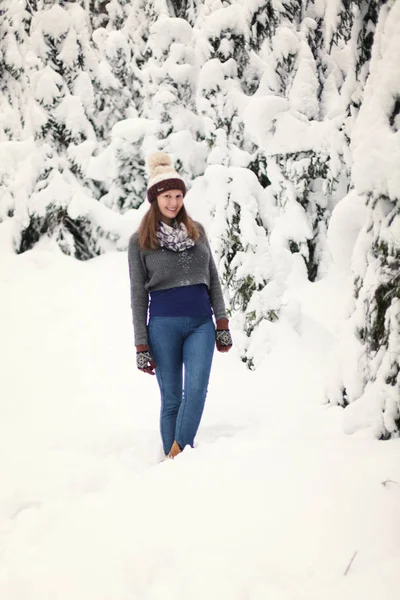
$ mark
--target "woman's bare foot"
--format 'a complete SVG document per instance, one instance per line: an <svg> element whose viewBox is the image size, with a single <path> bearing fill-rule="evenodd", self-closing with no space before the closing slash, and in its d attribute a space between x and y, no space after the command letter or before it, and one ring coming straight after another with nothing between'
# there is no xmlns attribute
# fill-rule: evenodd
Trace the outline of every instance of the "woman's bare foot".
<svg viewBox="0 0 400 600"><path fill-rule="evenodd" d="M168 455L168 458L175 458L178 454L182 452L181 448L180 447L176 441L174 441L172 446Z"/></svg>

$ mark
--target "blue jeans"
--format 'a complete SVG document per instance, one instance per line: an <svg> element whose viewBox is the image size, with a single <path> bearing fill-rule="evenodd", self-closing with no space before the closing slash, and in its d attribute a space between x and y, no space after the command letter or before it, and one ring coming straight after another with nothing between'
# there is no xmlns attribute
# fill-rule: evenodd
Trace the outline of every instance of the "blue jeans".
<svg viewBox="0 0 400 600"><path fill-rule="evenodd" d="M149 344L152 356L156 364L156 375L161 394L161 408L160 423L161 435L165 454L169 453L175 439L182 450L187 445L193 446L195 436L198 429L204 408L212 362L215 342L215 328L212 319L208 317L156 317L151 318L148 326Z"/></svg>

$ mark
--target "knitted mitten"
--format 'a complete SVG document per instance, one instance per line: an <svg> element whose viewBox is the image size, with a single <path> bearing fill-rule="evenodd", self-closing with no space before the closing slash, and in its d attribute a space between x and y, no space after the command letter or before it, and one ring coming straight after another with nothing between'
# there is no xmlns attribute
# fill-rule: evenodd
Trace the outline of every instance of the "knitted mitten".
<svg viewBox="0 0 400 600"><path fill-rule="evenodd" d="M136 358L137 368L141 370L145 369L145 368L149 367L152 360L151 354L150 354L149 350L145 350L147 351L140 351L136 353Z"/></svg>
<svg viewBox="0 0 400 600"><path fill-rule="evenodd" d="M231 334L229 329L217 329L216 332L216 341L220 346L225 347L232 346L233 343Z"/></svg>

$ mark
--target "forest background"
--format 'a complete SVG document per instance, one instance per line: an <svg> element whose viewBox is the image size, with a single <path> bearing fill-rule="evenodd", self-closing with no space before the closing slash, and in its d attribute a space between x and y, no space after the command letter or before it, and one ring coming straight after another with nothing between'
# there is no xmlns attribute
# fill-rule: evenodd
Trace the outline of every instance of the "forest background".
<svg viewBox="0 0 400 600"><path fill-rule="evenodd" d="M0 252L24 253L34 248L53 249L85 261L107 251L125 251L131 232L146 208L146 156L155 149L169 152L190 188L186 203L204 221L214 250L242 361L255 370L285 328L301 331L301 319L293 290L300 285L330 278L349 292L344 325L335 333L339 340L326 383L326 402L344 407L348 432L369 428L377 438L398 437L400 424L400 91L400 2L309 0L110 0L1 0L0 9Z"/></svg>

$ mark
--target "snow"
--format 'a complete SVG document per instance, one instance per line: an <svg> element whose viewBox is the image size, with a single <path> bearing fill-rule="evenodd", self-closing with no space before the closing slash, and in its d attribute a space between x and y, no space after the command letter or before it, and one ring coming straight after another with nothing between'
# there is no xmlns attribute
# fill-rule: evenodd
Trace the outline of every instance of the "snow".
<svg viewBox="0 0 400 600"><path fill-rule="evenodd" d="M268 154L282 154L312 150L326 152L329 148L334 157L341 148L341 137L338 127L339 121L334 118L324 121L308 120L298 112L289 111L290 105L284 97L269 95L259 95L252 97L248 102L243 114L243 120L246 130L258 145L265 148Z"/></svg>
<svg viewBox="0 0 400 600"><path fill-rule="evenodd" d="M302 40L299 47L298 58L298 66L289 95L289 99L293 109L304 114L310 119L317 118L319 111L319 101L317 95L319 86L315 61L310 48L307 42Z"/></svg>
<svg viewBox="0 0 400 600"><path fill-rule="evenodd" d="M79 144L75 145L71 143L68 148L67 153L72 162L78 164L85 173L92 156L92 155L96 148L96 142L93 140L86 140Z"/></svg>
<svg viewBox="0 0 400 600"><path fill-rule="evenodd" d="M254 137L259 139L269 133L275 125L277 117L289 109L289 104L286 99L278 96L267 95L265 96L254 96L248 103L244 115L244 122L247 129Z"/></svg>
<svg viewBox="0 0 400 600"><path fill-rule="evenodd" d="M165 145L164 150L173 157L179 156L183 168L186 173L193 173L195 177L204 173L207 154L207 146L205 141L196 141L188 130L183 130L169 135L167 144ZM193 183L190 181L186 181L187 188Z"/></svg>
<svg viewBox="0 0 400 600"><path fill-rule="evenodd" d="M275 55L280 56L287 59L290 54L294 54L297 52L299 45L299 39L295 31L287 26L282 26L277 28L275 36L272 40L272 47Z"/></svg>
<svg viewBox="0 0 400 600"><path fill-rule="evenodd" d="M185 45L190 45L192 41L192 29L188 22L184 19L176 18L169 18L161 17L150 27L150 34L153 38L152 43L160 53L164 52L176 41L177 41Z"/></svg>
<svg viewBox="0 0 400 600"><path fill-rule="evenodd" d="M35 92L35 98L44 105L51 105L55 99L59 98L61 94L60 91L62 87L63 83L61 76L54 71L48 64L41 72L34 76L33 81Z"/></svg>
<svg viewBox="0 0 400 600"><path fill-rule="evenodd" d="M132 142L137 142L142 139L145 135L154 134L157 132L157 120L150 120L142 118L133 118L131 119L120 120L113 128L111 134L115 138L122 138Z"/></svg>
<svg viewBox="0 0 400 600"><path fill-rule="evenodd" d="M80 97L71 95L64 98L54 110L54 115L59 124L63 124L72 137L79 141L81 137L88 140L92 141L96 139L96 136L92 126L88 121L83 104Z"/></svg>
<svg viewBox="0 0 400 600"><path fill-rule="evenodd" d="M320 282L299 286L296 295L302 323L301 332L282 327L256 373L245 368L234 349L229 355L216 355L206 409L195 449L187 449L174 461L161 462L158 423L159 400L156 380L136 371L131 323L126 253L113 252L83 263L65 256L49 242L21 255L3 254L0 265L3 386L0 421L2 484L0 494L0 596L8 600L71 600L159 599L202 598L306 600L361 600L394 594L400 565L400 490L399 439L382 443L367 435L347 436L342 431L342 408L322 406L324 375L336 340L327 327L331 318L339 324L344 319L340 309L343 286ZM0 224L0 241L5 245L7 221ZM328 290L331 298L329 312L325 306Z"/></svg>
<svg viewBox="0 0 400 600"><path fill-rule="evenodd" d="M334 264L337 269L350 271L352 258L354 247L361 230L366 223L367 217L367 208L365 202L365 198L358 196L354 190L339 202L333 211L330 219L328 233L328 248L333 260Z"/></svg>
<svg viewBox="0 0 400 600"><path fill-rule="evenodd" d="M115 162L115 148L111 145L101 152L96 156L93 156L89 159L86 172L87 176L98 181L113 180L117 175L117 170Z"/></svg>
<svg viewBox="0 0 400 600"><path fill-rule="evenodd" d="M2 377L0 412L0 599L13 600L235 599L240 600L363 600L394 595L400 566L399 439L377 443L376 436L396 432L400 416L397 366L400 344L400 305L393 288L385 317L386 344L371 353L361 338L374 319L376 289L398 275L393 263L400 241L399 192L400 187L399 114L394 114L400 83L400 1L381 5L371 56L360 68L365 31L375 31L374 16L336 0L315 0L299 8L296 3L274 0L269 4L276 17L263 40L253 20L266 18L265 0L190 0L191 27L185 19L170 18L171 1L107 3L108 25L100 30L88 15L89 3L47 3L31 19L19 0L7 0L4 12L4 81L0 114L0 325ZM129 237L147 211L145 157L156 149L170 152L189 188L185 201L191 215L205 225L224 281L226 302L236 309L231 321L236 346L228 356L216 355L207 408L195 450L186 449L176 461L160 462L158 387L153 379L136 372L125 252ZM51 206L62 207L71 219L87 218L92 246L109 253L83 263L62 254L59 244L74 252L73 236L54 221ZM32 250L15 256L22 232L34 219L47 216L50 227ZM306 263L312 255L319 262L316 282L310 283ZM64 141L54 124L65 126ZM250 372L241 359L257 369Z"/></svg>
<svg viewBox="0 0 400 600"><path fill-rule="evenodd" d="M33 30L40 27L40 31L45 35L51 36L55 39L59 39L66 35L71 25L71 19L67 11L59 5L57 4L47 10L35 14L32 21L32 26Z"/></svg>
<svg viewBox="0 0 400 600"><path fill-rule="evenodd" d="M222 83L224 79L224 65L217 59L211 59L203 65L199 75L198 84L200 90L204 91L211 92L220 88Z"/></svg>
<svg viewBox="0 0 400 600"><path fill-rule="evenodd" d="M398 128L390 126L390 117L393 110L398 93L400 82L400 66L398 58L400 53L400 40L398 34L398 29L400 25L400 3L396 2L390 10L382 10L381 17L378 23L371 66L371 71L365 88L364 99L354 129L354 134L352 144L354 160L353 176L357 192L361 194L374 189L376 196L387 195L392 199L399 199L400 179L400 134Z"/></svg>
<svg viewBox="0 0 400 600"><path fill-rule="evenodd" d="M121 86L118 80L113 74L110 65L105 61L100 61L98 67L97 72L97 76L101 86L106 89L109 88L113 89L117 89Z"/></svg>
<svg viewBox="0 0 400 600"><path fill-rule="evenodd" d="M399 419L399 382L397 375L399 344L398 296L396 285L398 271L395 260L398 253L398 223L397 218L399 193L399 134L396 123L395 100L400 84L400 71L398 63L399 44L397 33L400 22L400 4L396 2L382 7L376 29L370 64L361 105L353 124L350 148L352 159L352 180L354 191L338 205L340 222L344 216L349 221L342 230L345 237L343 259L347 261L352 239L354 243L349 266L354 280L354 311L342 328L336 365L337 373L336 393L328 384L327 396L333 402L340 402L341 390L345 390L346 401L350 403L345 412L344 427L347 432L370 433L378 436L396 435L396 423ZM383 303L378 301L384 286L389 286ZM378 330L380 338L378 345L372 339ZM363 201L366 206L359 214L359 208Z"/></svg>
<svg viewBox="0 0 400 600"><path fill-rule="evenodd" d="M23 68L23 60L20 52L14 35L7 35L7 45L4 54L4 58L6 65L10 66L17 70Z"/></svg>
<svg viewBox="0 0 400 600"><path fill-rule="evenodd" d="M57 58L64 63L66 67L71 69L78 64L79 52L79 48L77 44L77 37L76 33L73 28L70 28L63 43L61 52L58 54Z"/></svg>
<svg viewBox="0 0 400 600"><path fill-rule="evenodd" d="M326 48L331 41L332 35L337 31L338 21L338 16L342 8L342 4L341 0L317 0L310 9L315 11L315 17L324 18L325 37L326 41L325 42Z"/></svg>
<svg viewBox="0 0 400 600"><path fill-rule="evenodd" d="M90 78L86 72L79 72L77 76L74 81L73 90L74 95L78 96L81 100L84 107L87 111L93 109L94 103L94 92L92 84Z"/></svg>
<svg viewBox="0 0 400 600"><path fill-rule="evenodd" d="M238 6L236 4L232 4L219 9L214 9L204 20L204 24L201 24L207 32L208 36L215 38L220 37L222 33L229 36L230 34L248 36L248 24L246 18L246 10L244 6ZM243 5L243 1L239 3Z"/></svg>

